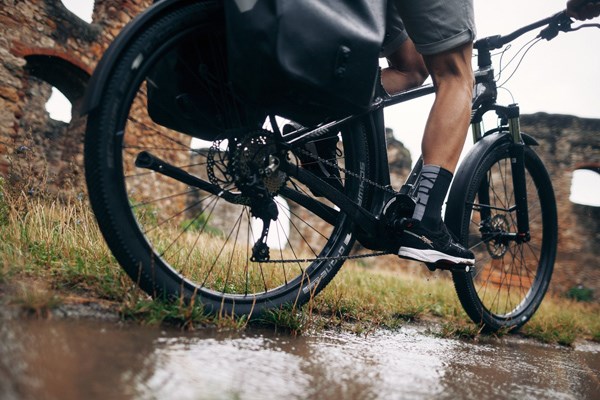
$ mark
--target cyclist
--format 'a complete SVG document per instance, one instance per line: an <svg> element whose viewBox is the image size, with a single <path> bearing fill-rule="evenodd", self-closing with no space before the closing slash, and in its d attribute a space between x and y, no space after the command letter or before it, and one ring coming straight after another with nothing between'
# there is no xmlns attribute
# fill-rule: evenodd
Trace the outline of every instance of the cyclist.
<svg viewBox="0 0 600 400"><path fill-rule="evenodd" d="M383 70L381 81L385 94L393 94L420 85L430 74L435 88L436 97L427 121L422 142L423 168L418 182L417 203L412 217L406 224L398 252L400 256L430 263L442 262L468 264L474 264L474 256L472 252L455 242L442 221L441 209L466 138L470 119L472 92L474 82L471 64L472 46L475 35L473 0L389 0L386 33L382 54L388 61L389 67ZM600 14L600 4L582 0L568 0L567 5L568 15L581 20L593 18Z"/></svg>

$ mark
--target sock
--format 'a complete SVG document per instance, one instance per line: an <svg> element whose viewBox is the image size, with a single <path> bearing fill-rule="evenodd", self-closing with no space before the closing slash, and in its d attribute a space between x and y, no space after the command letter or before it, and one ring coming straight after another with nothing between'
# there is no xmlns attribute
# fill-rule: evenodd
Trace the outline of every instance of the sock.
<svg viewBox="0 0 600 400"><path fill-rule="evenodd" d="M452 173L436 165L428 165L423 166L419 179L417 191L417 202L412 218L421 221L422 226L430 230L437 230L438 227L442 220L441 215L441 209L446 195L452 179Z"/></svg>

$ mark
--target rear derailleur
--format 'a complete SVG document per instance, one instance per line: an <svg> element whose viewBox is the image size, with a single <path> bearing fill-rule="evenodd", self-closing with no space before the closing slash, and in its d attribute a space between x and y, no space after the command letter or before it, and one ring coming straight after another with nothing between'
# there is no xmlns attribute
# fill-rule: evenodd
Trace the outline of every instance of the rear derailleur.
<svg viewBox="0 0 600 400"><path fill-rule="evenodd" d="M287 175L279 169L280 162L287 157L286 151L282 149L272 137L272 131L258 130L238 139L230 139L228 146L229 158L226 169L231 182L240 192L250 209L251 217L262 220L262 228L260 236L253 246L250 260L254 262L265 262L270 260L269 248L267 244L267 238L271 222L277 220L279 214L277 205L274 198L287 181Z"/></svg>

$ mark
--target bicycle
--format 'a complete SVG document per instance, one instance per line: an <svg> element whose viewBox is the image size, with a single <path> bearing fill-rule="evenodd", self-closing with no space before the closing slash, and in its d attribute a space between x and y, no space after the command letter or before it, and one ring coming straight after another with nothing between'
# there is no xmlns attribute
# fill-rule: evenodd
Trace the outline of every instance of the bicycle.
<svg viewBox="0 0 600 400"><path fill-rule="evenodd" d="M223 7L216 1L178 0L154 5L129 24L105 54L92 79L83 108L89 113L85 144L85 165L91 205L110 250L133 281L153 297L201 302L207 312L253 316L291 303L299 306L323 290L347 259L389 254L397 248L398 230L413 206L411 194L422 162L418 162L399 192L391 187L384 130L383 108L432 93L434 87L427 85L373 102L370 112L285 131L278 117L242 104L226 84ZM444 221L461 243L474 251L477 260L474 267L429 265L429 269L450 269L458 297L469 317L485 331L516 330L529 320L540 304L551 280L557 245L557 212L551 180L540 158L534 153L535 139L520 131L518 105L503 106L496 103L497 89L490 54L527 32L543 27L541 36L549 40L559 32L573 30L570 19L563 12L504 35L477 40L478 67L472 117L474 146L457 171L448 198ZM211 119L212 129L189 133L183 126L170 129L155 123L147 111L163 61L174 57L184 43L188 52L197 56L197 64L184 66L196 80L183 85L210 95L210 103L187 94L177 98L179 108L192 109L195 120L178 119L183 125ZM306 151L306 143L338 139L336 158L326 158ZM496 111L502 123L496 129L482 133L481 119L488 111ZM314 174L307 159L322 167L338 169L340 178L324 179ZM192 135L212 141L209 149L191 148ZM355 240L373 253L351 254Z"/></svg>

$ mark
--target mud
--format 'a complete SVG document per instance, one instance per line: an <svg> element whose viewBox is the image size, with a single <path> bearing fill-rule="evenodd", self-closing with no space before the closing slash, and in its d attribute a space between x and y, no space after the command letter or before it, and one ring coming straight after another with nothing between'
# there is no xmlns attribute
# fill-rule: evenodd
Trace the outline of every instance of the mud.
<svg viewBox="0 0 600 400"><path fill-rule="evenodd" d="M295 337L270 331L252 329L242 333L223 332L207 329L191 332L86 319L38 319L6 318L0 320L0 399L142 399L165 398L190 399L257 399L280 398L292 399L489 398L533 398L592 399L600 397L600 345L588 343L571 348L544 345L512 336L502 339L490 339L476 342L437 338L421 326L408 326L394 332L382 331L363 337L347 333L325 332Z"/></svg>

